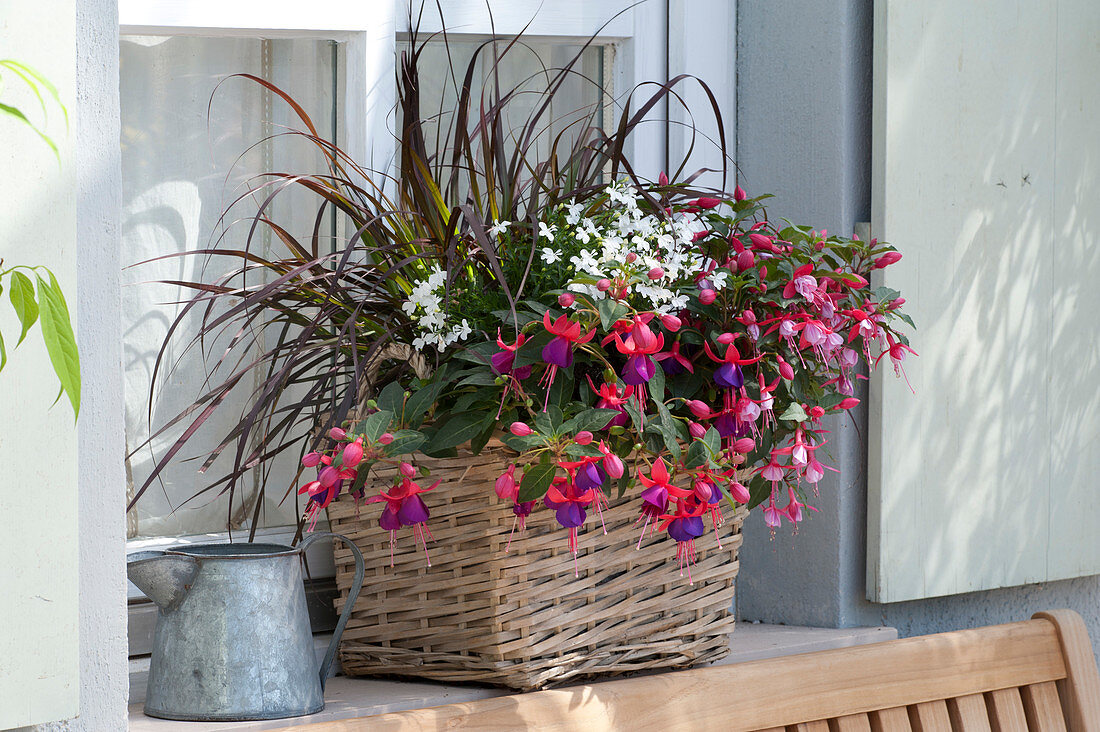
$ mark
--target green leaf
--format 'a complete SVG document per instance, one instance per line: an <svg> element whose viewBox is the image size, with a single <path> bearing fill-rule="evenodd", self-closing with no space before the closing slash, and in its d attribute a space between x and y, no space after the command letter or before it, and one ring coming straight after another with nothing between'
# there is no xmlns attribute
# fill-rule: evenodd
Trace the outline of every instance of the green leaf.
<svg viewBox="0 0 1100 732"><path fill-rule="evenodd" d="M553 431L556 431L560 428L564 421L564 415L561 409L555 405L551 404L546 413L549 419Z"/></svg>
<svg viewBox="0 0 1100 732"><path fill-rule="evenodd" d="M708 462L709 458L706 445L700 440L695 440L689 446L684 462L684 466L689 469L700 467Z"/></svg>
<svg viewBox="0 0 1100 732"><path fill-rule="evenodd" d="M515 356L513 368L517 368L528 365L533 365L537 363L542 363L541 351L548 344L554 336L547 331L542 330L534 336L530 338L515 352Z"/></svg>
<svg viewBox="0 0 1100 732"><path fill-rule="evenodd" d="M510 433L506 433L500 437L502 442L511 449L519 453L522 453L543 443L542 438L535 434L520 437Z"/></svg>
<svg viewBox="0 0 1100 732"><path fill-rule="evenodd" d="M6 348L3 340L2 333L0 333L0 370L1 372L6 364L7 358Z"/></svg>
<svg viewBox="0 0 1100 732"><path fill-rule="evenodd" d="M488 442L492 438L497 426L495 420L491 420L481 433L471 440L471 450L474 455L479 455Z"/></svg>
<svg viewBox="0 0 1100 732"><path fill-rule="evenodd" d="M496 375L488 370L482 370L467 376L457 383L456 387L472 385L479 386L488 386L495 385Z"/></svg>
<svg viewBox="0 0 1100 732"><path fill-rule="evenodd" d="M18 271L13 271L11 279L11 287L9 294L11 302L21 323L22 329L17 345L21 344L29 331L39 317L39 309L35 299L34 286L30 278Z"/></svg>
<svg viewBox="0 0 1100 732"><path fill-rule="evenodd" d="M438 451L455 447L471 441L485 429L487 423L492 420L493 415L479 412L468 412L453 416L440 426L431 440L431 450Z"/></svg>
<svg viewBox="0 0 1100 732"><path fill-rule="evenodd" d="M584 431L596 431L601 429L612 419L619 414L618 410L597 408L593 408L580 413L571 419L573 433Z"/></svg>
<svg viewBox="0 0 1100 732"><path fill-rule="evenodd" d="M524 473L517 499L521 503L538 499L544 495L551 484L556 472L556 465L552 463L538 463L526 469Z"/></svg>
<svg viewBox="0 0 1100 732"><path fill-rule="evenodd" d="M795 402L788 407L779 418L781 420L800 422L807 420L808 416L800 404Z"/></svg>
<svg viewBox="0 0 1100 732"><path fill-rule="evenodd" d="M682 452L673 418L664 402L659 400L655 400L655 404L657 408L660 419L660 429L665 446L676 461L680 460Z"/></svg>
<svg viewBox="0 0 1100 732"><path fill-rule="evenodd" d="M394 438L392 442L384 447L384 452L389 458L400 454L408 454L413 453L420 449L427 442L427 437L419 431L411 430L399 430L393 433Z"/></svg>
<svg viewBox="0 0 1100 732"><path fill-rule="evenodd" d="M717 457L721 449L721 437L717 430L713 427L709 427L704 435L703 440L711 458Z"/></svg>
<svg viewBox="0 0 1100 732"><path fill-rule="evenodd" d="M559 371L555 380L549 390L549 403L552 408L557 408L560 412L572 399L574 392L574 381L571 373L567 372ZM562 423L561 419L555 422L555 428Z"/></svg>
<svg viewBox="0 0 1100 732"><path fill-rule="evenodd" d="M394 413L387 410L381 410L372 414L361 420L356 429L357 434L363 435L365 442L370 443L376 442L380 436L388 430L393 420Z"/></svg>
<svg viewBox="0 0 1100 732"><path fill-rule="evenodd" d="M629 313L628 308L620 302L610 298L606 298L597 302L597 310L599 314L603 331L611 332L612 324L621 319L625 319Z"/></svg>
<svg viewBox="0 0 1100 732"><path fill-rule="evenodd" d="M383 388L376 399L377 405L380 410L388 411L395 415L401 415L404 404L404 388L397 382L391 382Z"/></svg>
<svg viewBox="0 0 1100 732"><path fill-rule="evenodd" d="M50 272L50 283L45 282L41 277L37 277L41 329L43 338L51 363L60 383L62 389L68 396L76 417L79 413L81 382L79 356L75 337L72 329L68 308L60 288L54 276Z"/></svg>
<svg viewBox="0 0 1100 732"><path fill-rule="evenodd" d="M572 457L599 457L603 455L598 448L593 444L583 445L572 443L565 446L565 452Z"/></svg>
<svg viewBox="0 0 1100 732"><path fill-rule="evenodd" d="M406 402L404 412L405 422L411 426L418 426L435 403L444 385L442 381L434 381L427 384L413 393Z"/></svg>
<svg viewBox="0 0 1100 732"><path fill-rule="evenodd" d="M647 388L650 397L655 401L663 401L665 398L665 374L663 369L660 364L655 362L656 366L653 376L648 383Z"/></svg>

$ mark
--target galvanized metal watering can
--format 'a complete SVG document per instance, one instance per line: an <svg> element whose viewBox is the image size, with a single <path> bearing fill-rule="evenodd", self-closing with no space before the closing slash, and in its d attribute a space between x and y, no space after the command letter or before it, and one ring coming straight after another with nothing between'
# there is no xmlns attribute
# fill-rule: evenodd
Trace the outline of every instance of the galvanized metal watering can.
<svg viewBox="0 0 1100 732"><path fill-rule="evenodd" d="M184 545L164 551L144 551L128 555L128 575L131 581L159 606L144 710L147 715L174 720L230 721L294 717L318 712L324 708L323 689L341 636L365 576L363 558L355 544L342 535L320 532L310 535L296 547L258 543ZM301 569L301 555L311 543L324 536L340 540L352 549L356 565L354 582L321 666L317 668Z"/></svg>

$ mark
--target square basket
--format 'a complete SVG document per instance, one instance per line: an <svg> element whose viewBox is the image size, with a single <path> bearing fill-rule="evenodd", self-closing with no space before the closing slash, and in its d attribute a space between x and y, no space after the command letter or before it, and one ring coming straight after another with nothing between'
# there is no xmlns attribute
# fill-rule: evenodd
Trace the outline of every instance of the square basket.
<svg viewBox="0 0 1100 732"><path fill-rule="evenodd" d="M567 547L567 532L554 521L553 512L538 508L528 517L526 532L516 532L506 553L515 515L494 493L493 484L516 454L495 439L477 456L461 448L456 458L418 458L441 485L422 496L431 511L430 568L409 531L399 532L391 566L390 534L378 526L376 506L364 506L358 516L354 502L345 495L328 507L332 530L350 537L363 552L368 573L340 646L340 658L345 673L354 676L405 676L460 682L480 682L526 691L584 678L648 670L684 668L715 661L728 654L728 637L734 626L733 603L744 508L738 509L719 529L721 549L711 529L697 541L698 561L681 577L672 540L664 534L647 533L638 550L637 500L614 500L603 512L604 535L599 514L591 510L580 535L575 577L573 556ZM350 551L336 547L338 611L344 606L354 570Z"/></svg>

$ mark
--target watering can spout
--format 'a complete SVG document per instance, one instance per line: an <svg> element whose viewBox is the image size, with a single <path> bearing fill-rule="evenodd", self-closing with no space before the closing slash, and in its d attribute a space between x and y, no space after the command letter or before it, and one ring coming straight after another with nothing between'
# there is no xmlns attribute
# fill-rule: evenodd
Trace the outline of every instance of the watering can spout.
<svg viewBox="0 0 1100 732"><path fill-rule="evenodd" d="M172 612L183 602L200 567L198 560L190 556L166 553L161 551L143 551L128 555L127 572L129 580L136 586L164 612Z"/></svg>

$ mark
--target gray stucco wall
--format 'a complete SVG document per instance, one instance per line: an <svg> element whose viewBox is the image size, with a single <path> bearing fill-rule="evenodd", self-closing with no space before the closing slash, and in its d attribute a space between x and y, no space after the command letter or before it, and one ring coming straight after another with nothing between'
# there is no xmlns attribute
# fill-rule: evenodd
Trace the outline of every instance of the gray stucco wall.
<svg viewBox="0 0 1100 732"><path fill-rule="evenodd" d="M857 222L870 220L872 0L742 0L738 6L738 157L742 184L751 193L774 192L773 215L849 234ZM857 411L851 419L834 420L830 443L832 464L842 471L822 481L818 512L794 536L784 527L772 542L760 516L753 516L747 526L739 581L738 610L743 619L831 627L883 624L896 627L902 637L1025 619L1038 610L1060 607L1073 608L1085 618L1096 649L1100 636L1100 576L902 603L876 604L865 600L866 532L866 412Z"/></svg>

